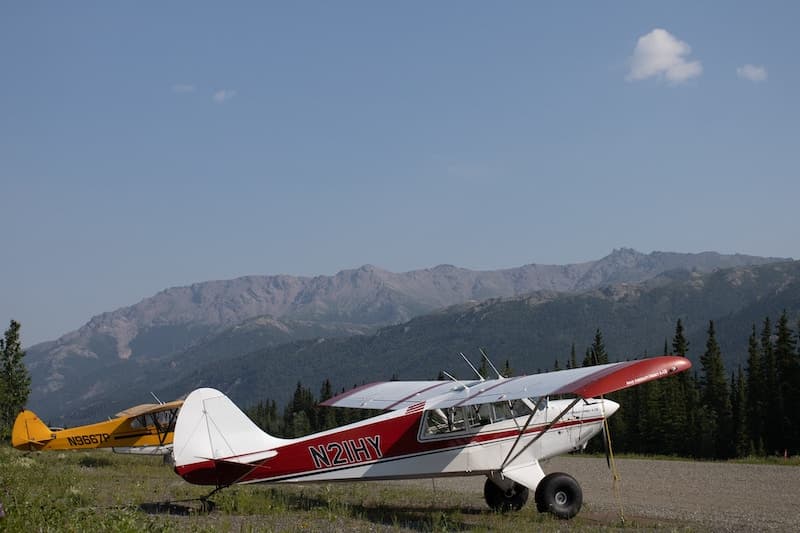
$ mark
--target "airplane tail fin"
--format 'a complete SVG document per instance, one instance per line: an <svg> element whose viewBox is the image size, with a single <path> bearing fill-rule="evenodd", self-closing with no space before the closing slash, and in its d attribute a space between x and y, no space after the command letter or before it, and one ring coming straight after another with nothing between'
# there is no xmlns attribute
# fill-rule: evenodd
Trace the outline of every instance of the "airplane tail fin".
<svg viewBox="0 0 800 533"><path fill-rule="evenodd" d="M179 412L174 432L173 451L176 472L189 482L200 484L213 484L220 486L230 484L265 460L278 455L274 449L290 441L268 435L252 422L229 398L219 391L211 388L200 388L189 394Z"/></svg>
<svg viewBox="0 0 800 533"><path fill-rule="evenodd" d="M27 451L39 450L49 441L56 437L53 431L48 426L44 424L34 412L28 410L24 410L18 414L13 426L12 433L12 444L16 449Z"/></svg>

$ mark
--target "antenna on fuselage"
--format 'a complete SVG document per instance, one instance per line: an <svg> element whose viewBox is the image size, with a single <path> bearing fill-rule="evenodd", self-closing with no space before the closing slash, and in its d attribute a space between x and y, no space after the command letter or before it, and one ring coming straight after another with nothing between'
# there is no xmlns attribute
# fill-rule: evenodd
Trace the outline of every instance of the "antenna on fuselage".
<svg viewBox="0 0 800 533"><path fill-rule="evenodd" d="M461 356L470 367L476 374L481 381L485 381L485 379L469 360L467 358L463 353L464 352L458 352Z"/></svg>
<svg viewBox="0 0 800 533"><path fill-rule="evenodd" d="M499 380L500 379L505 379L496 368L485 352L483 348L479 348L479 350L485 360L496 374Z"/></svg>

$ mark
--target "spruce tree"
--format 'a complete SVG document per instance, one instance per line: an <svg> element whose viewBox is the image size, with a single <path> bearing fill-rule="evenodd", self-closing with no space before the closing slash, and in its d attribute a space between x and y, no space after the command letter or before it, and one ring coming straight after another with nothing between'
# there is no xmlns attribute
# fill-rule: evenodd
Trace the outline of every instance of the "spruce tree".
<svg viewBox="0 0 800 533"><path fill-rule="evenodd" d="M734 436L733 440L735 457L743 457L749 455L751 448L750 444L751 440L748 434L748 426L746 405L747 401L746 392L746 382L740 365L736 376L731 372L731 401L733 425L733 432Z"/></svg>
<svg viewBox="0 0 800 533"><path fill-rule="evenodd" d="M590 353L592 361L592 364L597 365L606 364L610 361L604 345L602 333L599 328L597 328L595 334L594 340L590 349Z"/></svg>
<svg viewBox="0 0 800 533"><path fill-rule="evenodd" d="M789 325L787 313L784 309L776 326L774 349L774 354L780 401L779 408L779 418L782 430L782 441L778 449L779 453L790 451L794 454L799 448L797 406L800 405L800 395L797 390L800 379L800 368L795 350L796 343Z"/></svg>
<svg viewBox="0 0 800 533"><path fill-rule="evenodd" d="M763 455L763 424L766 402L765 394L766 390L764 386L761 353L761 348L758 342L755 324L752 324L752 330L748 342L748 356L746 372L746 403L744 412L746 417L748 433L750 440L750 448L749 453Z"/></svg>
<svg viewBox="0 0 800 533"><path fill-rule="evenodd" d="M701 357L701 371L702 403L706 407L713 426L709 428L713 433L711 440L714 445L713 457L722 459L731 457L734 452L730 395L720 349L715 336L714 322L710 320L707 335L706 351Z"/></svg>
<svg viewBox="0 0 800 533"><path fill-rule="evenodd" d="M26 352L22 349L20 337L20 323L12 319L9 326L0 342L0 437L5 438L9 436L17 415L24 407L30 393L30 377L23 361Z"/></svg>
<svg viewBox="0 0 800 533"><path fill-rule="evenodd" d="M689 347L689 343L684 334L684 328L681 319L679 318L676 323L676 327L672 345L674 355L685 357L688 352Z"/></svg>
<svg viewBox="0 0 800 533"><path fill-rule="evenodd" d="M671 408L674 412L673 417L674 430L677 437L674 453L681 455L693 455L692 440L698 430L695 419L695 415L699 400L696 384L691 372L683 372L674 378L665 381L671 390L668 401L673 402ZM689 343L685 336L682 321L679 317L676 323L672 344L672 354L677 356L686 357L689 350Z"/></svg>
<svg viewBox="0 0 800 533"><path fill-rule="evenodd" d="M320 430L329 429L337 426L336 414L333 407L319 406L317 429ZM333 397L333 391L331 383L329 379L325 379L321 387L320 394L320 403L321 403Z"/></svg>
<svg viewBox="0 0 800 533"><path fill-rule="evenodd" d="M783 412L783 400L780 391L772 339L772 329L770 319L767 315L764 320L761 335L762 373L762 381L765 393L769 395L769 402L765 407L763 432L765 453L770 454L778 454L783 440L780 426Z"/></svg>

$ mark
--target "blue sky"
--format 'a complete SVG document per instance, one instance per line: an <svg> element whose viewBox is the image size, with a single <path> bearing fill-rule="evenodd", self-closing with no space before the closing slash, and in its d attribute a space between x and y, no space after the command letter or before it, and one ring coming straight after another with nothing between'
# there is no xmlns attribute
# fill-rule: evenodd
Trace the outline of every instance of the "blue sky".
<svg viewBox="0 0 800 533"><path fill-rule="evenodd" d="M573 2L352 2L230 3L174 2L4 2L0 8L0 222L3 232L0 266L0 321L20 320L26 345L55 338L84 324L92 315L130 305L167 287L252 274L326 275L367 263L398 272L449 263L475 270L594 260L623 245L640 251L723 252L800 258L797 212L800 204L799 5L795 2Z"/></svg>

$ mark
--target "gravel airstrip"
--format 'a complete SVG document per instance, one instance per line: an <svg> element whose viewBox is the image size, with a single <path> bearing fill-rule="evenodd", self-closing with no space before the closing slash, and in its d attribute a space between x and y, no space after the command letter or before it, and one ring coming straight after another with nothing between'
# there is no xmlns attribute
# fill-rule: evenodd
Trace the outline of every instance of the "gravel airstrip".
<svg viewBox="0 0 800 533"><path fill-rule="evenodd" d="M617 459L619 498L625 519L641 524L658 523L661 527L704 531L800 531L800 467L789 466L637 459ZM582 486L584 500L581 517L606 525L619 521L620 507L614 492L612 476L603 458L571 456L554 458L542 466L546 473L561 471L573 475ZM484 477L440 479L433 481L437 490L452 490L470 492L482 499ZM528 504L533 504L532 494Z"/></svg>

